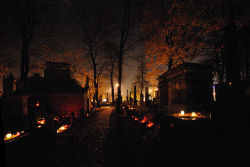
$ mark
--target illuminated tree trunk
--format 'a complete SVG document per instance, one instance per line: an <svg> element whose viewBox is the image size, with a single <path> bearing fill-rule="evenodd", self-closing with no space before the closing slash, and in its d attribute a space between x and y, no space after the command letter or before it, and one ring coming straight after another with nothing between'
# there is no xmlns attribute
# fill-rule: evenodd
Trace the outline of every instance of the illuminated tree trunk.
<svg viewBox="0 0 250 167"><path fill-rule="evenodd" d="M112 105L114 105L114 91L113 78L113 66L112 66L110 74L111 88L112 101Z"/></svg>
<svg viewBox="0 0 250 167"><path fill-rule="evenodd" d="M118 61L118 95L117 106L117 110L121 111L120 110L121 104L122 103L121 90L122 74L122 70L123 58L123 54L121 49L119 54Z"/></svg>

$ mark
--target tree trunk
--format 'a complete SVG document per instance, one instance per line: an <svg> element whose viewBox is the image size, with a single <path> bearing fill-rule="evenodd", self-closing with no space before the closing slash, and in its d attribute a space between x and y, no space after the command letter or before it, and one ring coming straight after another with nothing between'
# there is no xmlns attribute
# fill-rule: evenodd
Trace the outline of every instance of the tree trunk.
<svg viewBox="0 0 250 167"><path fill-rule="evenodd" d="M112 101L112 105L114 105L114 91L113 78L113 65L110 73L111 89Z"/></svg>
<svg viewBox="0 0 250 167"><path fill-rule="evenodd" d="M123 54L121 49L119 54L118 61L118 71L119 69L118 74L118 94L117 107L117 111L120 111L121 103L122 103L121 90L122 74L122 68Z"/></svg>
<svg viewBox="0 0 250 167"><path fill-rule="evenodd" d="M218 74L219 85L220 84L222 84L224 79L224 70L222 69L224 69L222 60L220 60L219 55L219 54L217 51L215 56L216 66L216 70Z"/></svg>
<svg viewBox="0 0 250 167"><path fill-rule="evenodd" d="M29 71L29 58L30 60L29 55L29 41L28 39L24 39L22 45L21 57L20 78L22 81L26 81L28 77Z"/></svg>
<svg viewBox="0 0 250 167"><path fill-rule="evenodd" d="M94 76L94 82L93 80L94 84L95 92L93 100L94 104L97 104L95 105L99 106L98 93L98 88L97 73L97 68L93 52L93 48L91 43L90 42L89 49L91 58L93 66Z"/></svg>
<svg viewBox="0 0 250 167"><path fill-rule="evenodd" d="M94 67L94 83L95 93L94 98L97 106L99 107L98 92L98 87L97 74L96 65L95 63L93 69Z"/></svg>

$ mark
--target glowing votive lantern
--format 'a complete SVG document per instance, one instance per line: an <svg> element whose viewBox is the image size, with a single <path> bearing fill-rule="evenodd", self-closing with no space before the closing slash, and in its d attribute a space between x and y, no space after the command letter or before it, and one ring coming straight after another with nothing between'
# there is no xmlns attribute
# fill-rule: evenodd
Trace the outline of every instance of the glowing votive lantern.
<svg viewBox="0 0 250 167"><path fill-rule="evenodd" d="M12 137L13 135L11 133L7 133L5 136L6 139L8 139Z"/></svg>
<svg viewBox="0 0 250 167"><path fill-rule="evenodd" d="M194 112L192 112L191 116L194 117L196 117L198 115Z"/></svg>
<svg viewBox="0 0 250 167"><path fill-rule="evenodd" d="M180 113L181 116L184 116L185 115L185 111L183 109Z"/></svg>

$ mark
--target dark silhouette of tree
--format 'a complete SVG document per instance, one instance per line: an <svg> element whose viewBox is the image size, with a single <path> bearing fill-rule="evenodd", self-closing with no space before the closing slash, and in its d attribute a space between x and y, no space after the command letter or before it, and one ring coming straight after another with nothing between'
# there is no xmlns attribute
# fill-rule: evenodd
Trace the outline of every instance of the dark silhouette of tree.
<svg viewBox="0 0 250 167"><path fill-rule="evenodd" d="M81 37L81 41L83 45L83 49L87 49L92 64L93 76L93 82L95 90L93 100L99 107L99 101L98 99L99 95L98 90L99 86L98 85L100 81L100 78L104 68L102 54L103 56L103 41L106 34L105 29L105 21L103 13L96 10L94 4L91 4L91 2L82 2L77 0L73 0L71 1L70 1L75 14L77 18L76 22L79 26L81 30L80 35Z"/></svg>
<svg viewBox="0 0 250 167"><path fill-rule="evenodd" d="M142 103L143 101L143 91L145 87L149 85L149 83L146 79L146 75L148 70L147 71L146 64L145 56L144 54L140 54L139 56L134 59L139 63L137 64L139 64L137 68L137 71L134 84L139 86L140 90L140 99Z"/></svg>
<svg viewBox="0 0 250 167"><path fill-rule="evenodd" d="M115 31L117 39L118 37L118 50L117 54L118 60L118 92L117 107L117 111L120 111L120 107L122 102L121 90L122 84L123 68L125 56L129 51L131 51L140 45L143 44L150 34L149 32L145 33L140 33L140 22L141 20L143 3L140 1L122 0L122 7L119 13L114 15L115 19L115 26L113 27Z"/></svg>
<svg viewBox="0 0 250 167"><path fill-rule="evenodd" d="M151 3L149 1L150 7L145 11L146 18L143 27L142 25L143 30L149 29L153 26L158 26L157 33L151 39L146 42L146 54L153 60L148 63L148 67L152 69L150 72L154 74L162 71L158 69L159 65L167 65L167 63L172 57L173 61L173 67L185 61L192 61L200 56L203 59L214 59L220 82L224 81L224 73L228 74L225 77L234 78L239 78L239 61L236 57L238 50L234 44L238 41L237 29L245 24L246 25L249 19L249 1L239 1L225 0L208 1L204 0L198 1L189 0L181 1L168 1L162 0ZM227 47L230 51L226 54L222 54ZM230 72L230 69L234 71L238 74L232 74L235 72ZM233 27L234 24L237 27Z"/></svg>
<svg viewBox="0 0 250 167"><path fill-rule="evenodd" d="M106 77L107 75L110 79L111 92L112 100L112 101L113 106L115 101L114 90L114 77L117 76L117 71L116 73L117 67L117 52L118 50L114 43L113 43L109 40L108 39L105 43L105 47L104 47L106 58L106 63L105 70L107 74Z"/></svg>
<svg viewBox="0 0 250 167"><path fill-rule="evenodd" d="M2 11L2 17L5 17L6 25L8 28L7 35L9 35L8 42L12 42L12 45L16 46L19 49L21 57L20 70L20 78L23 82L27 79L30 71L30 64L31 50L30 50L35 38L38 37L42 26L44 29L45 20L47 15L52 9L53 1L39 0L34 1L32 0L28 0L24 1L20 0L14 0L10 1L2 1L1 4L5 6L4 11Z"/></svg>

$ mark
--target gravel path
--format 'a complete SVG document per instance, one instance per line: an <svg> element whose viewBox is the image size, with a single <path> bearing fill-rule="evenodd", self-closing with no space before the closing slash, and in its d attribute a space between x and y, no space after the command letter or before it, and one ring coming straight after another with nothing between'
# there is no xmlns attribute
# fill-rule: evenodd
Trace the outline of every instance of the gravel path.
<svg viewBox="0 0 250 167"><path fill-rule="evenodd" d="M109 121L110 115L114 109L111 107L102 107L98 112L94 113L88 118L80 123L76 123L71 129L59 135L55 138L51 137L34 136L30 136L23 140L13 143L6 145L7 161L8 166L36 166L47 167L51 166L55 167L95 167L102 166L104 159L104 154L103 150L110 123Z"/></svg>

